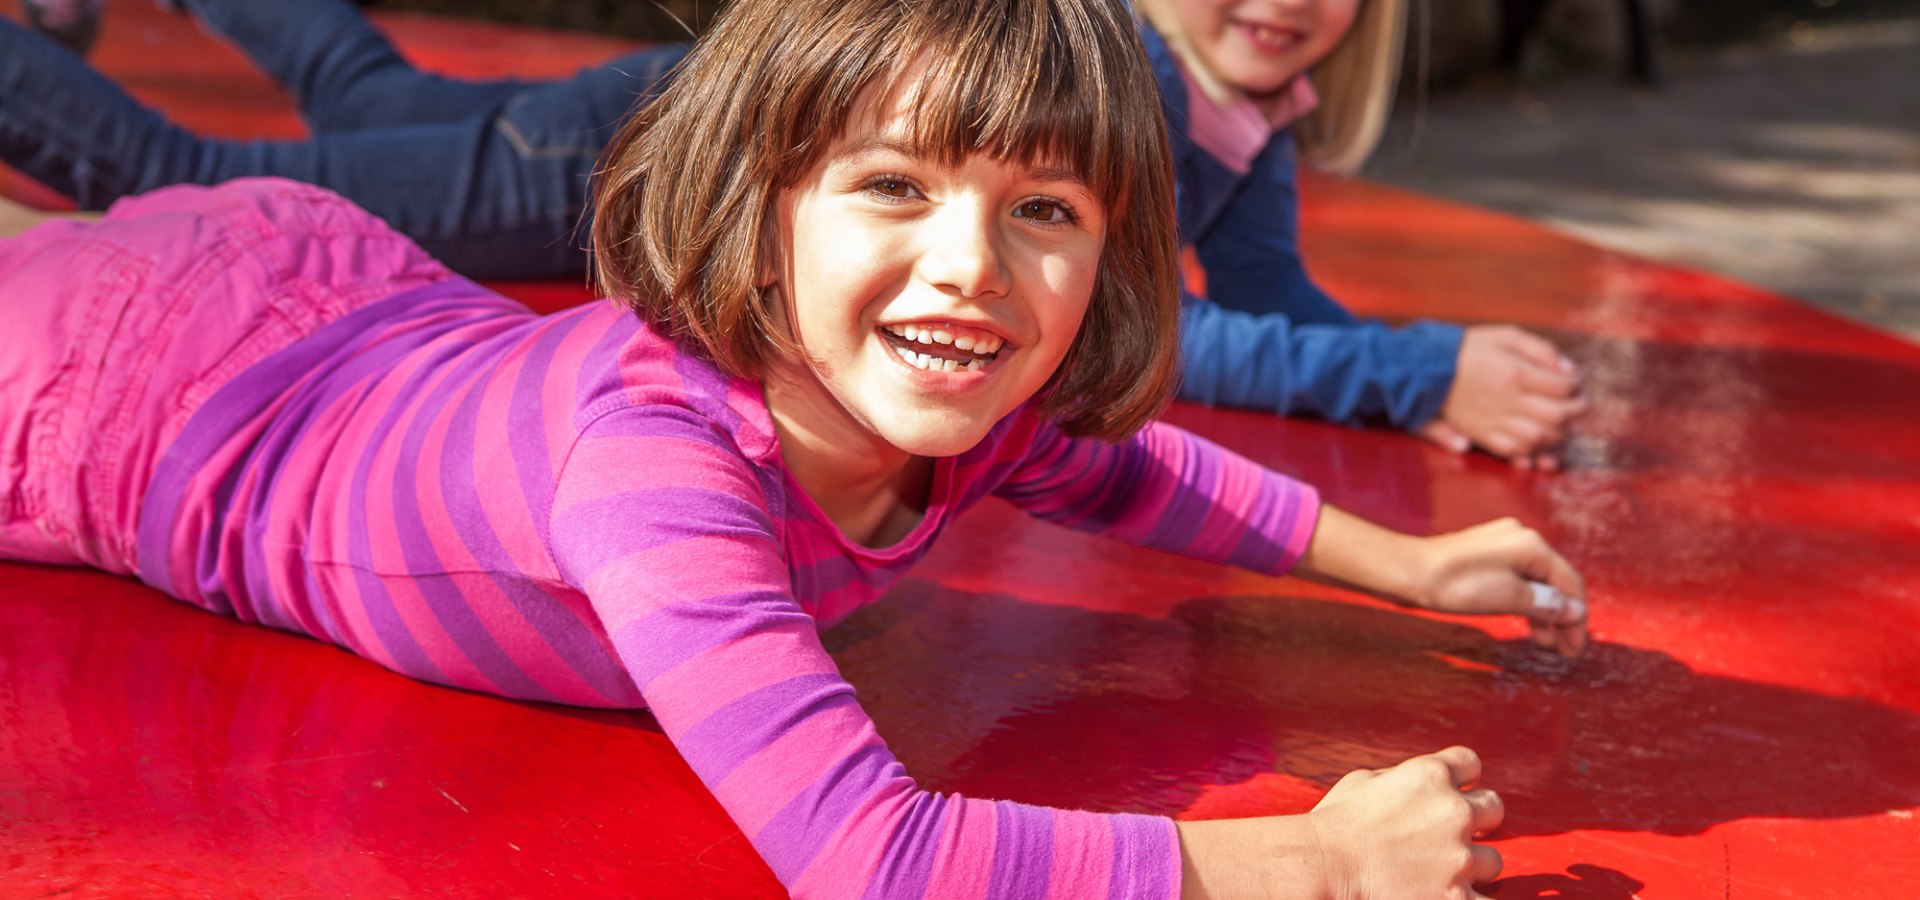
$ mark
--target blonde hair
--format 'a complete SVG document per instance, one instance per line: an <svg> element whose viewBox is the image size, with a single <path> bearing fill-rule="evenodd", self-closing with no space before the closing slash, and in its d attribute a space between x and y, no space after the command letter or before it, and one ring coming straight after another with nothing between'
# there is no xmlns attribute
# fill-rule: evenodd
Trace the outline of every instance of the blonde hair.
<svg viewBox="0 0 1920 900"><path fill-rule="evenodd" d="M1407 0L1361 0L1353 25L1327 56L1312 66L1308 74L1320 99L1319 106L1296 126L1296 138L1303 160L1314 167L1345 174L1357 172L1378 144L1392 106L1403 50L1407 16ZM1169 4L1179 0L1135 0L1136 7L1167 43L1205 93L1222 106L1239 99L1239 93L1222 83L1199 57Z"/></svg>
<svg viewBox="0 0 1920 900"><path fill-rule="evenodd" d="M1071 168L1101 200L1109 217L1094 290L1082 327L1060 368L1040 393L1040 410L1071 435L1118 439L1134 432L1165 405L1177 374L1179 305L1172 173L1155 81L1124 0L741 0L723 12L658 101L635 112L603 153L595 191L592 242L596 283L607 295L624 301L654 328L736 375L759 378L772 354L798 354L759 287L761 273L780 270L772 237L779 194L801 182L841 134L857 102L869 88L889 97L904 76L917 76L911 137L920 153L950 163L975 153Z"/></svg>

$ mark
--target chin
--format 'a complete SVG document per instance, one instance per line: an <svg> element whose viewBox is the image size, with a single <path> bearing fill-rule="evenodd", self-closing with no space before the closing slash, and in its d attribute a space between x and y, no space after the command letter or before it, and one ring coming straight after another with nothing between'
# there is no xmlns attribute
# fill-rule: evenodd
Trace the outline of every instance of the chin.
<svg viewBox="0 0 1920 900"><path fill-rule="evenodd" d="M956 426L951 420L919 422L886 429L882 436L889 444L906 453L916 456L934 458L957 456L977 446L987 435L991 425L978 427Z"/></svg>

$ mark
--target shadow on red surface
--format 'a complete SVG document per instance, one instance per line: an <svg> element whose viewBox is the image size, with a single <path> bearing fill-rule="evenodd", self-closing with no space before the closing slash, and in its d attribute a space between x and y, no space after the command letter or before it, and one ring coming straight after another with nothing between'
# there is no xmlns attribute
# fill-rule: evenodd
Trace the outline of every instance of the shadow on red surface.
<svg viewBox="0 0 1920 900"><path fill-rule="evenodd" d="M1590 864L1576 864L1568 867L1567 874L1535 874L1502 879L1487 891L1488 895L1505 900L1546 900L1550 898L1583 898L1587 900L1635 900L1645 884L1613 869Z"/></svg>
<svg viewBox="0 0 1920 900"><path fill-rule="evenodd" d="M1298 812L1351 768L1383 766L1455 742L1479 748L1510 810L1500 839L1598 829L1690 835L1738 818L1853 818L1920 804L1919 715L1877 703L1698 673L1663 652L1603 642L1571 665L1520 640L1497 640L1475 627L1355 604L1282 596L1215 597L1181 601L1164 618L1038 603L1011 596L956 591L919 579L827 635L830 646L909 770L936 788L1056 805L1142 810L1194 819Z"/></svg>

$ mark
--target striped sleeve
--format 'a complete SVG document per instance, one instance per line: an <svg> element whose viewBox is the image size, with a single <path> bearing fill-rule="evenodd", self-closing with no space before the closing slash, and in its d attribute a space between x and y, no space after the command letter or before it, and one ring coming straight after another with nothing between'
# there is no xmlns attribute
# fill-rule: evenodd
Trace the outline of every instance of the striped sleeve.
<svg viewBox="0 0 1920 900"><path fill-rule="evenodd" d="M1180 890L1180 858L1172 821L1157 817L1073 812L922 791L889 751L819 640L816 625L794 599L763 477L715 424L688 410L665 405L620 409L586 425L561 467L551 514L550 547L565 579L586 594L628 672L667 735L787 888L797 897L1175 897Z"/></svg>
<svg viewBox="0 0 1920 900"><path fill-rule="evenodd" d="M1154 422L1119 444L1068 437L1050 425L1039 425L1025 457L995 492L1035 517L1144 546L1269 574L1288 573L1304 554L1319 516L1318 491L1175 426Z"/></svg>

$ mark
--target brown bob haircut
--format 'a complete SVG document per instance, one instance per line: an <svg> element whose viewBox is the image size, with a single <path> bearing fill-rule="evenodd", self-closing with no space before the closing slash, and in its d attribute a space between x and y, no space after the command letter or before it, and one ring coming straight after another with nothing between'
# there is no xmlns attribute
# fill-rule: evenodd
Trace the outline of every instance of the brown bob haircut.
<svg viewBox="0 0 1920 900"><path fill-rule="evenodd" d="M912 141L927 158L953 164L974 153L1069 168L1104 202L1109 222L1090 307L1073 347L1041 393L1041 410L1070 434L1119 440L1160 411L1172 389L1178 364L1178 287L1171 170L1156 87L1124 0L736 0L692 50L663 96L633 114L603 155L595 189L592 243L597 288L627 303L657 331L705 355L732 375L760 378L771 354L800 352L778 325L757 273L783 270L769 255L779 193L800 184L840 136L857 101L870 87L889 97L907 68L919 74Z"/></svg>

